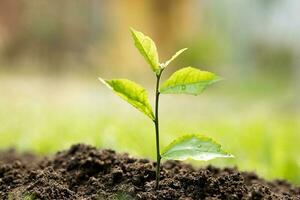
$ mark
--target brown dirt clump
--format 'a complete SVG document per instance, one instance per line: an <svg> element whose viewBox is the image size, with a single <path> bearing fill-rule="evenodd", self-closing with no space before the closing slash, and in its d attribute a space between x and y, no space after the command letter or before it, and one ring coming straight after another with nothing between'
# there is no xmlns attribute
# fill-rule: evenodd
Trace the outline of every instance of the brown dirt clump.
<svg viewBox="0 0 300 200"><path fill-rule="evenodd" d="M68 199L82 199L87 200L110 199L136 199L195 200L201 199L210 200L224 199L233 200L249 199L253 200L264 199L300 199L300 188L293 186L285 181L281 180L270 182L258 177L255 173L241 172L234 168L229 168L221 169L210 166L196 170L192 166L178 162L170 161L163 164L161 174L160 190L155 190L155 163L145 159L138 159L130 157L128 154L118 154L111 150L100 150L88 145L79 144L72 146L69 150L58 152L55 156L47 158L34 157L30 154L23 155L10 151L0 153L0 199L22 199L29 196L33 199L57 199L61 200Z"/></svg>

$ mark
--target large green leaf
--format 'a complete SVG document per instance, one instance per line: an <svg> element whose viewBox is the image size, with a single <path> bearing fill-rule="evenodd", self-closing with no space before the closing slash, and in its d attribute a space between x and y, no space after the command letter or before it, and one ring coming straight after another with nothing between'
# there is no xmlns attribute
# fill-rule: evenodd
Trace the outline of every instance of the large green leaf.
<svg viewBox="0 0 300 200"><path fill-rule="evenodd" d="M164 82L160 89L161 94L162 93L169 94L188 94L197 95L201 93L206 87L220 80L221 80L221 78L210 72L204 71L191 67L187 67L177 71L173 74L171 76L168 80Z"/></svg>
<svg viewBox="0 0 300 200"><path fill-rule="evenodd" d="M101 78L98 79L118 95L129 103L136 108L145 114L153 120L154 119L154 115L150 103L149 103L147 91L141 86L134 82L126 79L119 79L105 80Z"/></svg>
<svg viewBox="0 0 300 200"><path fill-rule="evenodd" d="M223 158L233 157L232 155L227 153L221 149L221 145L217 143L210 138L204 136L196 135L186 135L184 136L179 138L174 141L164 149L161 155L162 159L175 160L185 160L190 158L196 160L201 160L205 161L210 160L216 158L225 157Z"/></svg>
<svg viewBox="0 0 300 200"><path fill-rule="evenodd" d="M150 65L153 71L157 74L160 72L161 68L160 69L159 59L156 46L155 44L150 37L146 36L141 32L137 31L132 28L131 29L131 33L136 47L145 59Z"/></svg>
<svg viewBox="0 0 300 200"><path fill-rule="evenodd" d="M167 61L163 64L163 67L166 67L167 66L175 59L182 53L187 50L187 48L183 48L185 49L182 49L178 51Z"/></svg>

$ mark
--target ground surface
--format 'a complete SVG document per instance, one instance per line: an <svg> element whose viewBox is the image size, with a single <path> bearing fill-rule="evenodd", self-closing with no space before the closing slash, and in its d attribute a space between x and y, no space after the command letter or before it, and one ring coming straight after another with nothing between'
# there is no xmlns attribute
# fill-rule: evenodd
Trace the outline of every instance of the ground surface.
<svg viewBox="0 0 300 200"><path fill-rule="evenodd" d="M69 149L65 151L59 152L54 156L49 158L40 158L29 154L19 155L13 151L3 152L0 155L0 199L22 199L27 195L39 199L154 199L185 199L189 200L196 199L291 199L300 199L300 187L295 187L284 181L278 181L269 182L259 178L255 173L241 172L231 168L221 170L210 166L206 168L195 170L191 166L177 162L167 162L163 165L162 170L160 188L158 191L154 191L155 181L154 163L146 159L138 159L132 158L126 154L118 154L111 150L99 150L91 146L79 144L73 146Z"/></svg>

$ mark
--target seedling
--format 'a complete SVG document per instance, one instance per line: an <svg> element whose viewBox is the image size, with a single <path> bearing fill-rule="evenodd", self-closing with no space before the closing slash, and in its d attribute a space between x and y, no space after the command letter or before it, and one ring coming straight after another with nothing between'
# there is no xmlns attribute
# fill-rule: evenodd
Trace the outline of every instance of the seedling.
<svg viewBox="0 0 300 200"><path fill-rule="evenodd" d="M185 135L179 138L174 141L161 151L160 152L159 137L159 120L158 111L160 94L185 94L198 95L208 86L222 79L221 78L210 72L200 70L193 67L186 67L179 70L172 74L160 87L160 81L162 73L170 63L182 53L187 50L187 48L181 49L176 53L167 61L160 64L156 46L150 37L146 36L142 33L131 28L131 33L136 47L148 63L155 74L156 78L155 97L155 109L154 113L148 99L148 93L143 87L132 81L125 79L119 79L105 80L101 78L98 79L123 99L146 115L154 122L156 139L156 158L157 162L156 169L156 189L159 189L160 171L160 167L161 159L170 160L185 160L190 158L196 160L201 160L206 161L214 158L223 157L227 158L233 156L222 150L221 145L212 140L212 139L202 135L192 134Z"/></svg>

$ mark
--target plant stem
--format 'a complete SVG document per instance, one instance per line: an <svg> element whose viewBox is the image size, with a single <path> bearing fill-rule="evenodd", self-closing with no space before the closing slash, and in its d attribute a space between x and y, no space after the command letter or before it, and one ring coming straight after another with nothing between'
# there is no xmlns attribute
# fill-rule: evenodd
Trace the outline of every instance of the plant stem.
<svg viewBox="0 0 300 200"><path fill-rule="evenodd" d="M156 89L155 94L156 92L155 101L155 119L154 119L156 135L156 143L157 157L156 174L156 189L159 189L160 171L160 165L161 157L160 153L159 136L159 120L158 116L159 98L160 93L159 90L160 78L163 70L162 69L160 73L156 75L157 79L156 84Z"/></svg>

